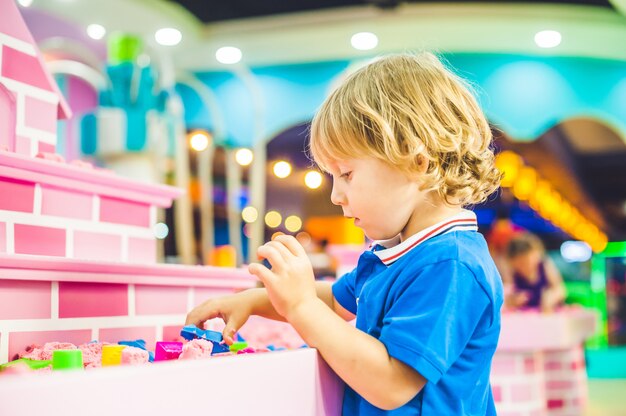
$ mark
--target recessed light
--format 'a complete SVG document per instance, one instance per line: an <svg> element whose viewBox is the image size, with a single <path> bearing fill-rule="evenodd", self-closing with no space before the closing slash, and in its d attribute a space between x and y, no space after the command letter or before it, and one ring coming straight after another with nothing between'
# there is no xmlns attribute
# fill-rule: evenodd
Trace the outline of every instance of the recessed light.
<svg viewBox="0 0 626 416"><path fill-rule="evenodd" d="M99 40L103 38L106 34L106 30L102 25L96 24L90 24L87 28L87 33L92 39Z"/></svg>
<svg viewBox="0 0 626 416"><path fill-rule="evenodd" d="M178 30L174 28L163 28L158 30L155 34L155 40L160 44L166 46L174 46L178 44L182 39L182 33Z"/></svg>
<svg viewBox="0 0 626 416"><path fill-rule="evenodd" d="M234 64L239 62L242 58L242 52L239 48L230 46L226 46L218 49L215 55L218 62L225 64Z"/></svg>
<svg viewBox="0 0 626 416"><path fill-rule="evenodd" d="M362 50L370 50L375 48L378 44L378 37L374 33L368 32L360 32L353 35L351 39L351 44L355 49Z"/></svg>
<svg viewBox="0 0 626 416"><path fill-rule="evenodd" d="M557 46L561 43L562 37L559 31L552 30L544 30L535 34L534 40L537 45L542 48L552 48Z"/></svg>

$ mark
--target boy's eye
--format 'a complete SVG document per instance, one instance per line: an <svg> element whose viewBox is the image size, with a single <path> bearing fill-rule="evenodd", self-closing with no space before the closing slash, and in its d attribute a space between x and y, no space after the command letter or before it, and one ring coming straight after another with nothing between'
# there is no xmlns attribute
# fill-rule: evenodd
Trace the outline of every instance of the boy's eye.
<svg viewBox="0 0 626 416"><path fill-rule="evenodd" d="M349 179L352 173L352 171L348 171L350 172L343 173L339 176L342 178L346 178Z"/></svg>

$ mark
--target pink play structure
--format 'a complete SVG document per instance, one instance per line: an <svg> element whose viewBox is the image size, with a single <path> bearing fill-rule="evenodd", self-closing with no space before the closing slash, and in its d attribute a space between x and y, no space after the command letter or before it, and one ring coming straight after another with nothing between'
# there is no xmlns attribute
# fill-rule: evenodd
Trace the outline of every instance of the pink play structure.
<svg viewBox="0 0 626 416"><path fill-rule="evenodd" d="M6 362L27 345L55 340L80 343L95 339L111 342L131 338L143 338L149 343L168 337L175 337L187 311L205 298L254 286L255 282L244 270L158 265L156 239L153 232L157 208L168 208L181 191L172 187L134 182L81 162L66 163L55 153L57 118L68 116L70 112L45 66L28 30L12 0L0 0L0 29L1 67L0 90L0 116L10 128L0 138L4 146L0 153L0 302L0 362Z"/></svg>
<svg viewBox="0 0 626 416"><path fill-rule="evenodd" d="M0 21L2 29L0 35L0 148L23 155L33 156L40 152L53 152L56 144L56 130L57 120L71 117L71 112L52 77L46 69L41 55L17 8L12 1L2 0Z"/></svg>
<svg viewBox="0 0 626 416"><path fill-rule="evenodd" d="M563 309L553 314L542 314L536 311L509 312L502 315L502 329L498 346L492 365L491 377L492 389L499 416L571 416L582 415L587 401L587 378L583 347L584 340L595 332L597 317L593 312L577 307Z"/></svg>
<svg viewBox="0 0 626 416"><path fill-rule="evenodd" d="M187 312L207 298L253 287L257 282L243 269L157 264L157 246L153 231L158 208L167 208L182 192L175 188L132 181L79 161L68 163L55 154L57 119L70 117L70 111L48 70L13 0L0 0L0 205L0 363L5 363L28 345L56 341L80 344L96 339L106 342L143 338L151 349L156 341L177 339ZM139 368L110 368L82 373L0 377L0 414L17 415L76 413L88 408L91 414L159 414L198 410L203 399L221 413L234 410L257 414L339 415L341 392L338 380L313 349L181 363L162 363ZM266 321L253 320L242 332L254 335L253 324L267 333L281 330ZM116 400L121 391L129 393L124 400ZM68 401L65 391L71 391L75 400ZM300 346L297 336L292 338L292 346ZM247 400L236 403L242 392ZM267 383L269 373L274 381Z"/></svg>

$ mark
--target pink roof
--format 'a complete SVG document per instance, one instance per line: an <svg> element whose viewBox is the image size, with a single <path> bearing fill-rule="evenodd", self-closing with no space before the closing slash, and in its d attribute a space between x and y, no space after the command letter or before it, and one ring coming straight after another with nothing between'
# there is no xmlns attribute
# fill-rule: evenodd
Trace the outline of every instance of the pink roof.
<svg viewBox="0 0 626 416"><path fill-rule="evenodd" d="M45 89L58 95L59 101L57 116L60 119L65 119L71 117L71 111L65 99L61 93L57 84L45 65L43 58L29 30L22 17L14 0L0 0L0 10L3 10L0 14L0 31L9 36L31 44L37 50L37 58L39 65L45 76Z"/></svg>

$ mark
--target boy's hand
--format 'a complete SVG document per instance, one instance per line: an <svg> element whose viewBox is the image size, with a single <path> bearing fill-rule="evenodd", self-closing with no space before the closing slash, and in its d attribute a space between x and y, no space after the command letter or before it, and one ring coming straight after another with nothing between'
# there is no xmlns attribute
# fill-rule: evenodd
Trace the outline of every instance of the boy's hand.
<svg viewBox="0 0 626 416"><path fill-rule="evenodd" d="M250 272L258 277L264 284L267 290L269 298L276 311L287 320L291 312L308 301L317 299L313 269L305 250L293 236L281 235L257 249L257 255L268 260L272 267L271 270L261 264L255 263L248 266Z"/></svg>
<svg viewBox="0 0 626 416"><path fill-rule="evenodd" d="M195 325L203 329L203 325L205 321L218 317L222 318L226 325L223 331L223 337L226 344L230 345L234 342L233 338L235 334L246 322L252 313L251 306L251 300L246 292L242 292L237 294L207 300L188 313L186 320L185 325Z"/></svg>

